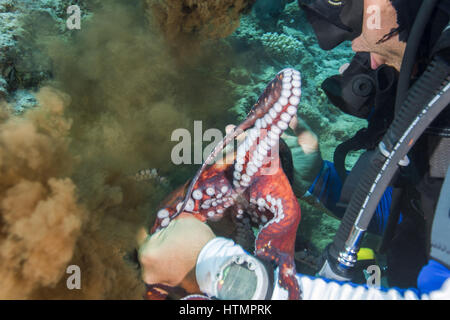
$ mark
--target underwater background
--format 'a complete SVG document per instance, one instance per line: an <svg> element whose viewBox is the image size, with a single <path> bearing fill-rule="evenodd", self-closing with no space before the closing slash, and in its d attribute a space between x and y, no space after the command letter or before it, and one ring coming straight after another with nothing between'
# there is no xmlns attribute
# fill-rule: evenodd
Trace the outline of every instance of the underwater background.
<svg viewBox="0 0 450 320"><path fill-rule="evenodd" d="M323 159L332 161L334 149L364 126L366 122L346 115L330 104L320 86L326 78L337 73L341 65L350 61L353 55L348 42L329 52L321 50L305 17L295 1L243 0L0 0L0 299L141 299L145 290L138 269L131 259L139 230L152 224L160 202L173 190L192 176L199 165L174 165L171 160L171 150L177 142L171 141L171 132L180 127L193 132L194 121L202 121L203 127L224 129L227 124L240 122L276 73L286 67L293 67L302 72L302 97L298 114L318 136ZM306 264L297 264L297 272L313 272L310 267L333 237L339 223L310 199L300 199L302 218L298 234L300 251L297 257ZM82 274L82 290L68 290L66 268L72 264L80 266ZM67 7L77 4L81 10L81 28L70 30L67 26ZM151 179L137 182L134 176L140 169L150 169ZM349 167L357 158L357 153L348 157Z"/></svg>

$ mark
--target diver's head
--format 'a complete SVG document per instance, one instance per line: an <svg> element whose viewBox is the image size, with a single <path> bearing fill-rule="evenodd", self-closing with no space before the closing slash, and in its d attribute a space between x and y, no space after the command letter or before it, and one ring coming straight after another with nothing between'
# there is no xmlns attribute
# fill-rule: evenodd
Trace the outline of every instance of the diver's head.
<svg viewBox="0 0 450 320"><path fill-rule="evenodd" d="M386 64L400 70L407 40L415 19L423 0L298 0L300 7L305 10L308 19L313 28L321 48L325 50L331 50L345 41L352 41L352 49L357 52L371 52L372 69L376 69L379 65Z"/></svg>
<svg viewBox="0 0 450 320"><path fill-rule="evenodd" d="M352 41L352 49L356 52L371 52L371 66L374 70L383 64L389 65L400 71L402 61L406 46L406 42L400 40L399 33L398 15L391 0L364 0L364 10L362 27L362 31L360 35Z"/></svg>

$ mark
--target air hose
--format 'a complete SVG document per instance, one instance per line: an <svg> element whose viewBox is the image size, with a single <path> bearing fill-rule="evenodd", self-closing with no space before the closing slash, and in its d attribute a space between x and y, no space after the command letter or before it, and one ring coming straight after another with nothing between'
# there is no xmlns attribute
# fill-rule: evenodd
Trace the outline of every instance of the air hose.
<svg viewBox="0 0 450 320"><path fill-rule="evenodd" d="M367 171L360 181L351 199L332 244L328 247L326 261L319 274L323 276L344 280L351 279L351 271L356 262L356 255L358 251L364 234L372 218L378 204L384 192L400 166L408 164L407 154L421 135L430 124L450 103L450 66L447 60L437 54L421 77L416 81L409 91L406 99L391 125L371 158Z"/></svg>
<svg viewBox="0 0 450 320"><path fill-rule="evenodd" d="M406 98L410 84L410 81L416 61L418 49L426 26L434 10L438 0L429 0L423 2L413 26L410 32L411 35L408 39L408 43L405 52L401 67L396 97L395 110L398 112L403 102Z"/></svg>

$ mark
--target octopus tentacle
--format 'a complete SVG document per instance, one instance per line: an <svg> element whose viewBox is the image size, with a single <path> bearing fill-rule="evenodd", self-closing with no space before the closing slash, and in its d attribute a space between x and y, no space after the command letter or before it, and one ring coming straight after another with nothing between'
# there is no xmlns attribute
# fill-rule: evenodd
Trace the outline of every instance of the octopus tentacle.
<svg viewBox="0 0 450 320"><path fill-rule="evenodd" d="M244 121L217 146L189 184L186 192L186 185L178 189L158 212L152 233L165 227L182 212L189 212L202 221L210 220L219 221L227 211L232 212L233 218L237 225L245 226L238 235L246 242L243 236L244 229L248 229L248 222L261 226L255 241L255 254L262 258L274 261L279 267L279 280L282 287L288 290L290 299L300 299L300 291L295 277L294 250L296 233L300 219L300 207L287 178L280 166L278 155L279 138L288 125L292 117L296 114L301 94L301 77L299 72L293 69L284 69L271 81ZM244 130L247 130L245 141L239 145L232 164L211 164L221 150Z"/></svg>
<svg viewBox="0 0 450 320"><path fill-rule="evenodd" d="M200 220L204 222L208 219L214 221L220 220L224 215L226 210L235 205L236 194L232 187L230 182L227 178L225 169L230 165L215 164L208 169L204 171L199 178L198 183L192 193L186 204L184 211L192 214ZM152 229L152 233L166 227L171 220L175 219L183 203L185 186L176 190L168 202L166 200L164 206L158 211L155 223Z"/></svg>
<svg viewBox="0 0 450 320"><path fill-rule="evenodd" d="M301 91L301 77L299 71L288 68L279 72L273 80L268 85L256 103L252 108L244 121L239 125L219 143L205 161L192 180L186 193L185 198L181 206L175 215L176 216L184 210L194 188L197 183L200 176L205 169L230 142L243 132L254 125L256 129L265 128L269 119L272 119L273 125L269 124L268 126L279 137L283 131L287 128L290 120L283 119L283 115L290 115L290 119L297 111L297 107L300 101ZM243 186L248 186L250 181L245 181ZM270 146L270 136L266 141ZM251 149L249 144L248 149Z"/></svg>
<svg viewBox="0 0 450 320"><path fill-rule="evenodd" d="M257 119L254 124L254 127L250 129L243 144L238 147L235 163L234 178L234 185L237 187L246 188L251 184L256 172L263 166L265 162L270 161L270 154L279 153L270 151L278 151L278 142L281 135L287 128L292 118L297 112L297 108L300 101L301 91L301 77L298 71L290 69L286 69L279 73L272 84L274 88L279 88L279 95L274 95L270 105L266 106L264 116Z"/></svg>
<svg viewBox="0 0 450 320"><path fill-rule="evenodd" d="M255 254L262 258L273 260L279 267L279 275L280 285L289 291L289 295L290 299L298 299L300 292L295 277L294 253L296 233L301 218L300 207L287 178L281 168L274 175L258 176L256 181L249 191L251 199L256 199L256 204L258 207L258 215L262 223L255 244Z"/></svg>

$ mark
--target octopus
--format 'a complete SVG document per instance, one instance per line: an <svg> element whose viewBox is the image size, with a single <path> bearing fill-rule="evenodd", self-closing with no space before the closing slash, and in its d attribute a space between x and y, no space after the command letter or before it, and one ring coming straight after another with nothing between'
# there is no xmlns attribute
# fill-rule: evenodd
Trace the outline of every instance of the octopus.
<svg viewBox="0 0 450 320"><path fill-rule="evenodd" d="M254 253L258 258L272 261L278 268L278 280L281 287L288 291L288 298L294 300L300 299L301 294L296 278L296 271L294 259L295 239L301 215L300 206L285 173L277 160L281 134L287 129L292 117L296 115L301 95L301 76L299 71L289 68L279 72L266 88L243 122L239 125L218 144L191 181L173 192L158 211L151 233L157 232L165 227L182 212L188 212L203 222L221 220L227 213L236 225L241 226L250 221L252 225L259 227L254 246ZM231 161L214 161L234 139L245 132L245 140L239 144L232 154ZM149 285L147 297L161 293Z"/></svg>

